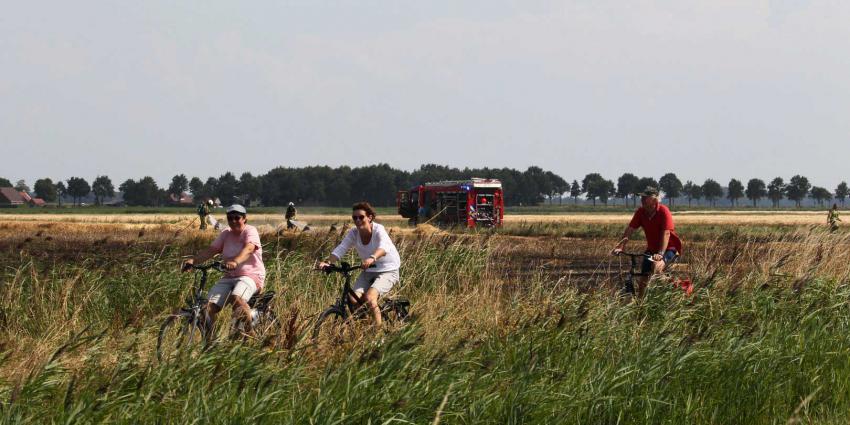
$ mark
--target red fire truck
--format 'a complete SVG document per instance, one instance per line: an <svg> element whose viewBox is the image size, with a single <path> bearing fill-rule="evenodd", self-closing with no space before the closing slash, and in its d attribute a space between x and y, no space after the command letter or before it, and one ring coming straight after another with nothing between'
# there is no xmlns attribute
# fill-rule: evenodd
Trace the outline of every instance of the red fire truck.
<svg viewBox="0 0 850 425"><path fill-rule="evenodd" d="M496 179L473 178L468 180L456 181L445 181L426 183L397 193L397 201L398 213L412 224L428 222L441 225L463 225L467 227L485 226L483 227L501 226L504 215L504 202L501 182Z"/></svg>

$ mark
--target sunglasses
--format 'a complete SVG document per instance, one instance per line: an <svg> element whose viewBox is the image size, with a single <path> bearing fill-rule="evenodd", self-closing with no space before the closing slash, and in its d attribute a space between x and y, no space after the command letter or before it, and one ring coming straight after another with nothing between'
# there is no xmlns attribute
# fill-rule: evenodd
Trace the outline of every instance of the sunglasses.
<svg viewBox="0 0 850 425"><path fill-rule="evenodd" d="M239 219L244 217L244 216L237 214L233 214L235 215L227 215L227 220L230 221L238 221Z"/></svg>
<svg viewBox="0 0 850 425"><path fill-rule="evenodd" d="M367 215L352 215L352 218L354 221L365 220L366 216Z"/></svg>

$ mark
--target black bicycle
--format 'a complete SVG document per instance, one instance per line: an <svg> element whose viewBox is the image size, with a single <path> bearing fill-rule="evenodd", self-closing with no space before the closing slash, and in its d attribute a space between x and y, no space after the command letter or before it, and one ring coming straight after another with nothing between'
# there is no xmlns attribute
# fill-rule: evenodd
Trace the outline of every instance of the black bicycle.
<svg viewBox="0 0 850 425"><path fill-rule="evenodd" d="M647 277L652 276L652 273L646 273L642 272L642 265L645 260L655 261L657 260L651 260L652 254L646 253L631 253L620 251L616 255L629 257L630 261L630 267L628 273L624 277L622 263L620 263L619 271L619 279L621 283L620 293L625 296L635 294L634 279L636 276ZM663 272L659 275L662 278L667 279L675 285L683 290L689 295L693 292L694 288L690 278L681 278L676 276L674 271L669 268L679 259L678 254L667 266Z"/></svg>
<svg viewBox="0 0 850 425"><path fill-rule="evenodd" d="M206 311L207 300L204 295L209 270L213 269L223 273L227 271L221 262L215 261L205 265L186 264L185 266L200 272L200 282L194 285L193 295L187 302L186 306L167 317L160 327L157 343L157 357L159 361L167 361L177 356L182 352L205 349L213 339L215 332L209 324L209 318ZM266 335L272 330L278 327L278 321L276 316L270 308L270 304L275 294L272 290L261 294L256 294L248 301L251 311L252 327L258 336ZM246 324L241 320L234 318L231 324L231 338L235 339L244 334Z"/></svg>
<svg viewBox="0 0 850 425"><path fill-rule="evenodd" d="M349 320L362 318L366 317L367 309L364 302L352 289L350 284L353 271L361 269L361 266L352 266L344 261L337 265L330 265L321 270L328 274L335 273L343 274L344 278L340 296L335 303L322 312L315 323L312 335L313 340L317 340L322 334L338 338L342 336ZM389 298L382 301L379 307L383 319L389 322L402 322L408 317L410 304L409 300L402 298ZM355 300L356 304L350 301Z"/></svg>
<svg viewBox="0 0 850 425"><path fill-rule="evenodd" d="M645 253L631 253L623 251L620 251L615 254L619 257L626 256L630 258L630 267L627 274L624 277L622 262L619 263L619 269L618 269L620 284L621 282L620 293L623 295L635 295L634 278L637 276L645 277L651 274L642 272L642 264L645 259L650 259L652 255Z"/></svg>

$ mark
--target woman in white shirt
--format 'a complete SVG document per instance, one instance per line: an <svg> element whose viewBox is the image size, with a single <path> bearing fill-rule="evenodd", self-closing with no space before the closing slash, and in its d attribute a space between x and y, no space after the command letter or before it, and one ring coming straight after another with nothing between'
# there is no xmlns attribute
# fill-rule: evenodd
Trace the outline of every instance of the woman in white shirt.
<svg viewBox="0 0 850 425"><path fill-rule="evenodd" d="M332 252L327 262L322 262L317 266L321 269L339 260L354 246L362 262L363 271L353 285L353 290L361 300L366 302L378 327L383 323L377 301L379 297L387 293L399 280L400 256L385 228L380 224L374 222L376 215L374 210L368 202L361 202L353 205L352 210L352 218L356 227L348 231L342 241ZM360 305L352 300L356 307Z"/></svg>

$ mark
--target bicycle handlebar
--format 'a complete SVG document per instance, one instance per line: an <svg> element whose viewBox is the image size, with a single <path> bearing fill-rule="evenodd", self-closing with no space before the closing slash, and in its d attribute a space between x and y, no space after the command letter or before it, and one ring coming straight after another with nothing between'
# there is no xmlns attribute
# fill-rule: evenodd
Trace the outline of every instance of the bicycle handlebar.
<svg viewBox="0 0 850 425"><path fill-rule="evenodd" d="M653 254L641 253L631 253L623 251L621 251L614 254L615 255L623 255L634 258L644 257L645 258L651 258Z"/></svg>
<svg viewBox="0 0 850 425"><path fill-rule="evenodd" d="M186 263L184 265L184 270L194 269L204 271L212 268L218 271L222 272L226 272L228 271L220 261L215 261L206 264L198 265Z"/></svg>
<svg viewBox="0 0 850 425"><path fill-rule="evenodd" d="M338 265L330 264L320 270L328 274L335 272L341 273L346 274L344 273L349 273L353 271L358 269L362 269L362 267L358 265L357 266L353 266L346 262L342 262ZM373 263L369 268L373 268L377 266Z"/></svg>

